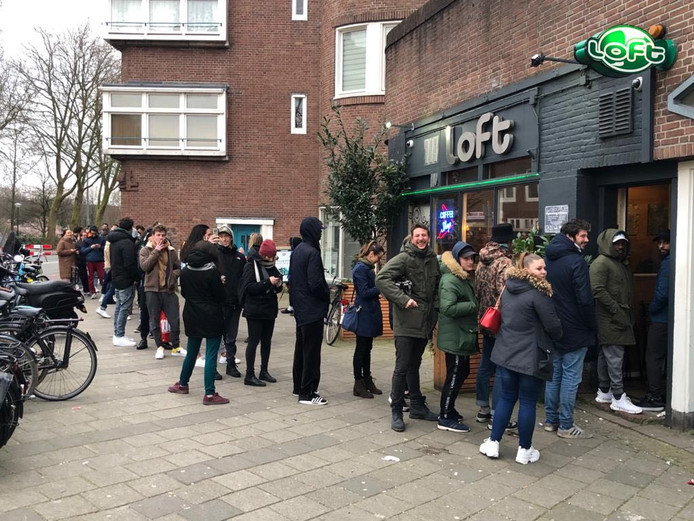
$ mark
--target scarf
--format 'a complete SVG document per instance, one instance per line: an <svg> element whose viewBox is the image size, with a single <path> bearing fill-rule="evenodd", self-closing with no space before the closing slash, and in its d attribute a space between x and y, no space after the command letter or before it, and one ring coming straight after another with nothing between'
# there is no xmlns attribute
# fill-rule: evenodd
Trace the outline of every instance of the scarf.
<svg viewBox="0 0 694 521"><path fill-rule="evenodd" d="M275 261L274 257L273 260L266 260L261 258L260 263L265 269L268 269L276 267L275 266Z"/></svg>

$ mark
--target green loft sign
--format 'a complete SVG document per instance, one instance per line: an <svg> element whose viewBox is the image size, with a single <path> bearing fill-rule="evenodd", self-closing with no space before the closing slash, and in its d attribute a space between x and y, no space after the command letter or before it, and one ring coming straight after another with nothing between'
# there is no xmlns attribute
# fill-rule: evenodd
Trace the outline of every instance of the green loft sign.
<svg viewBox="0 0 694 521"><path fill-rule="evenodd" d="M647 31L640 28L627 25L618 25L601 32L586 40L580 42L574 46L574 56L577 61L588 66L597 72L605 76L617 77L625 76L643 71L653 67L665 70L669 69L674 63L677 52L676 45L672 40L654 39Z"/></svg>

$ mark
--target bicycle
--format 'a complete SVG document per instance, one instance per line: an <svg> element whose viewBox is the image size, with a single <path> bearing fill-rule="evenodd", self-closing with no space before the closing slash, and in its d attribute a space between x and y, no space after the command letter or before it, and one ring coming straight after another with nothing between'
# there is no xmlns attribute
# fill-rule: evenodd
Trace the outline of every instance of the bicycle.
<svg viewBox="0 0 694 521"><path fill-rule="evenodd" d="M336 280L336 275L330 285L331 300L328 314L325 320L326 325L324 334L327 345L333 345L339 335L341 327L341 322L344 306L349 305L348 301L342 299L343 292L348 289L348 286Z"/></svg>

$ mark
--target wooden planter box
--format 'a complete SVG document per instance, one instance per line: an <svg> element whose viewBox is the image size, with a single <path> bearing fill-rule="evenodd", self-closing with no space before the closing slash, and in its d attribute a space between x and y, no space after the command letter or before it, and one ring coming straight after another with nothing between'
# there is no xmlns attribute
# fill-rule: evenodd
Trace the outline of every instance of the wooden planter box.
<svg viewBox="0 0 694 521"><path fill-rule="evenodd" d="M440 391L444 384L446 376L445 353L437 348L434 349L434 387ZM481 353L470 356L470 374L465 380L460 392L475 392L475 384L479 365L481 361ZM478 335L478 342L479 349L481 352L482 342L482 335ZM436 346L436 336L434 340ZM493 376L491 381L493 384Z"/></svg>

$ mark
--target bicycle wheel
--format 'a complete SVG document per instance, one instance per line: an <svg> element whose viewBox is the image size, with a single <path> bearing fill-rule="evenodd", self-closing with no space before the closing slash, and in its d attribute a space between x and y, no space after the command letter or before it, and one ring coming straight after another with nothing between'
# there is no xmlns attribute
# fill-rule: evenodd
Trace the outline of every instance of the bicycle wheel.
<svg viewBox="0 0 694 521"><path fill-rule="evenodd" d="M88 387L96 374L97 366L96 348L90 337L79 330L55 326L41 332L38 339L34 339L29 343L29 347L42 353L38 361L39 371L38 382L34 391L35 395L43 399L51 401L60 401L69 399L78 395ZM54 353L55 361L50 357L48 353ZM42 344L49 352L42 351ZM70 356L65 358L68 351Z"/></svg>
<svg viewBox="0 0 694 521"><path fill-rule="evenodd" d="M22 400L26 399L34 393L34 390L40 376L34 351L16 338L8 334L0 334L0 352L7 353L16 360L19 368L24 375L25 383L22 396Z"/></svg>
<svg viewBox="0 0 694 521"><path fill-rule="evenodd" d="M44 275L38 275L34 280L34 282L46 282L50 281L50 278Z"/></svg>
<svg viewBox="0 0 694 521"><path fill-rule="evenodd" d="M326 320L325 335L325 340L328 345L333 345L337 338L341 327L341 302L339 301L334 302L330 310Z"/></svg>

